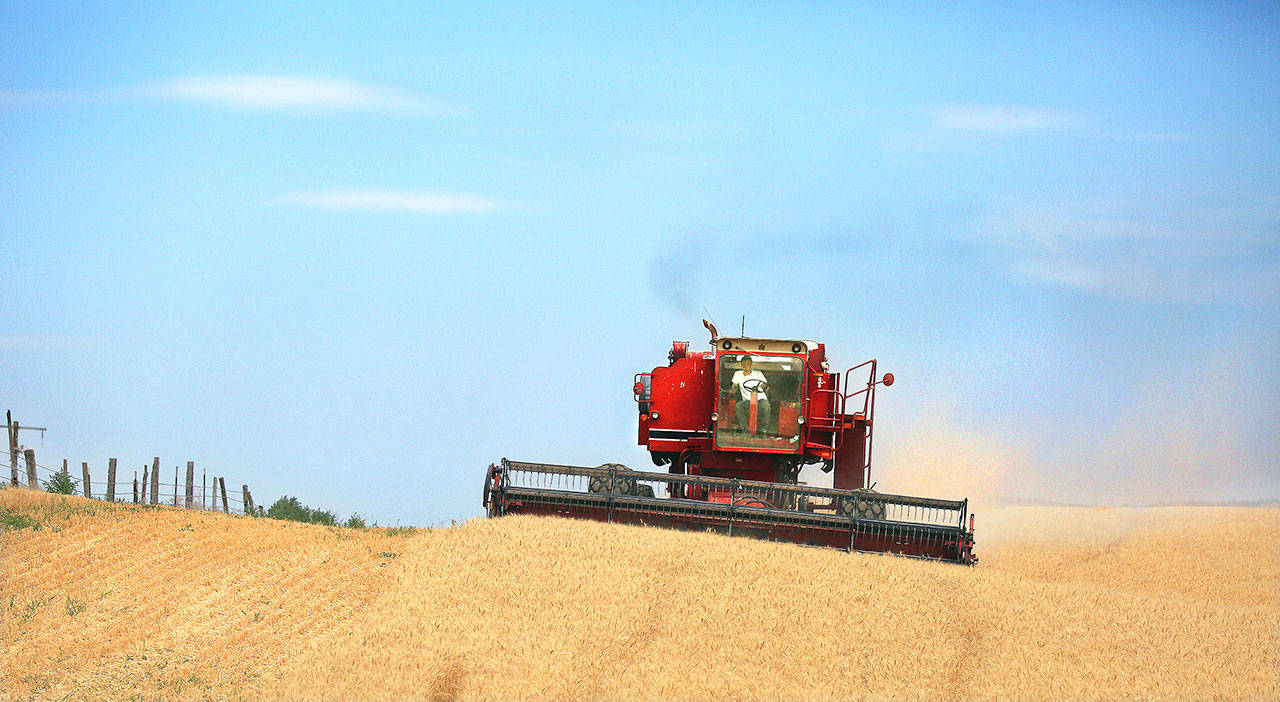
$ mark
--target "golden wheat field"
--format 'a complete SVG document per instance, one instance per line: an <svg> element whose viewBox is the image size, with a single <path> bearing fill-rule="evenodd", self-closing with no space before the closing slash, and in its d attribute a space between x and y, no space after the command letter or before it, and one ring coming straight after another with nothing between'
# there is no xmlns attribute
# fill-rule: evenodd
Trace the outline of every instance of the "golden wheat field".
<svg viewBox="0 0 1280 702"><path fill-rule="evenodd" d="M456 528L431 530L350 530L154 507L144 508L0 489L0 593L1 697L19 699L384 699L713 699L1064 698L1269 699L1280 697L1280 508L1177 507L1138 509L1020 507L980 512L977 568L805 548L711 535L532 517L472 521Z"/></svg>

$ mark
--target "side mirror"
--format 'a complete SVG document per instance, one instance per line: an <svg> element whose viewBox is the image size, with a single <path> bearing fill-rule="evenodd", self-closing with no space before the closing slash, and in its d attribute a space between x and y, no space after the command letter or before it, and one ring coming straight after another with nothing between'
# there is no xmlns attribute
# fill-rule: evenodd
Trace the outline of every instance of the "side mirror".
<svg viewBox="0 0 1280 702"><path fill-rule="evenodd" d="M882 383L886 386L892 386L894 382L894 377L892 373L885 373L882 378Z"/></svg>

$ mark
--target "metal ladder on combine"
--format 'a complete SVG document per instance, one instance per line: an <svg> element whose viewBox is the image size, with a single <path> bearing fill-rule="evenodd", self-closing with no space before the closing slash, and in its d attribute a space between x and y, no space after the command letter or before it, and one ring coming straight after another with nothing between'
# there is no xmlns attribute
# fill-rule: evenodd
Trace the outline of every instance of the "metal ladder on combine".
<svg viewBox="0 0 1280 702"><path fill-rule="evenodd" d="M819 388L814 395L826 394L831 396L830 414L823 416L815 416L810 419L810 432L830 433L831 437L831 444L806 440L806 448L819 450L830 449L833 462L841 446L844 430L850 426L850 422L859 419L867 419L866 440L863 470L864 480L869 479L873 431L871 421L874 411L877 363L876 359L871 359L846 370L842 379L838 376L835 386L830 388ZM853 372L870 365L866 386L854 392L844 392L843 389L849 387L849 380ZM847 415L845 410L849 401L860 395L864 396L862 411Z"/></svg>

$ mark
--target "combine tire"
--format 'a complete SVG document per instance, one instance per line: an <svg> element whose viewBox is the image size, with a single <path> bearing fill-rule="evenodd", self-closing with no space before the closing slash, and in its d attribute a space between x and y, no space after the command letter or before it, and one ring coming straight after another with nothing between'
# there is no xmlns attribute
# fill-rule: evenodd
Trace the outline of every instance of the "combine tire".
<svg viewBox="0 0 1280 702"><path fill-rule="evenodd" d="M606 469L613 468L617 470L612 492L616 495L638 495L636 480L624 474L633 472L622 464L603 464L597 468ZM606 476L594 476L590 479L588 488L590 493L605 494L610 493L610 477ZM652 496L652 488L649 488L649 496Z"/></svg>
<svg viewBox="0 0 1280 702"><path fill-rule="evenodd" d="M859 518L885 519L885 507L884 503L870 496L870 490L867 497L861 496L843 499L840 505L840 513L845 516L855 516Z"/></svg>
<svg viewBox="0 0 1280 702"><path fill-rule="evenodd" d="M615 477L614 494L619 495L632 495L636 494L637 485L635 479L619 475Z"/></svg>

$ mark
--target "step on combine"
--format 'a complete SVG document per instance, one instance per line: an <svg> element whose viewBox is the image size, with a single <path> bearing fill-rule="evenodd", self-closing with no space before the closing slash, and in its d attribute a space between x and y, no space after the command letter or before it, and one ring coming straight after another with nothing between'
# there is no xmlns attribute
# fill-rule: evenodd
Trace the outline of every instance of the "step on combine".
<svg viewBox="0 0 1280 702"><path fill-rule="evenodd" d="M688 341L674 341L666 365L635 376L633 390L638 409L638 442L664 472L638 471L619 464L584 467L506 460L488 467L482 499L490 518L513 514L537 514L725 533L855 551L888 553L974 565L973 517L965 500L945 500L873 492L870 481L873 418L877 387L893 385L892 373L879 376L874 358L838 374L830 371L824 345L811 341L718 336L715 326L705 321L714 351L690 352ZM831 476L831 488L797 482L802 467L812 463Z"/></svg>

